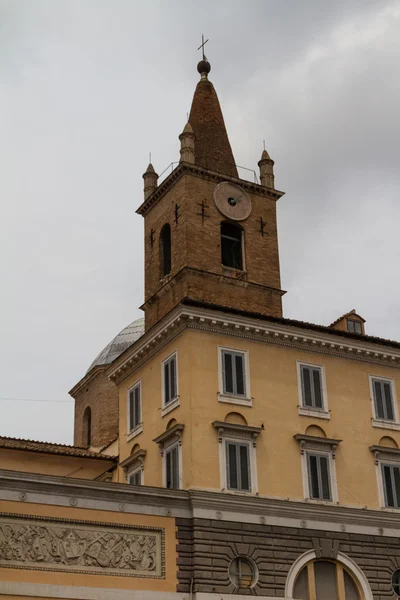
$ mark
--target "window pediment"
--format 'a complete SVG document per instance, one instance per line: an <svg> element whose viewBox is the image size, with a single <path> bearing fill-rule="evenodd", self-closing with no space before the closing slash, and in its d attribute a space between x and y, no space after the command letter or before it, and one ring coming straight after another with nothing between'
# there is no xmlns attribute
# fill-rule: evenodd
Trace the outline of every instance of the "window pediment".
<svg viewBox="0 0 400 600"><path fill-rule="evenodd" d="M129 470L136 466L139 468L144 468L144 462L146 455L146 450L142 449L139 449L131 455L126 459L119 464L124 469L125 473Z"/></svg>
<svg viewBox="0 0 400 600"><path fill-rule="evenodd" d="M162 456L164 451L165 447L177 442L180 446L182 443L182 437L185 425L177 423L152 440L159 446L161 454Z"/></svg>
<svg viewBox="0 0 400 600"><path fill-rule="evenodd" d="M338 446L342 440L309 435L305 434L295 434L294 439L299 442L301 454L303 454L306 450L331 452L333 458L335 458L336 450Z"/></svg>
<svg viewBox="0 0 400 600"><path fill-rule="evenodd" d="M263 428L262 427L250 426L242 424L218 421L214 421L212 424L218 432L218 440L221 444L224 437L233 437L237 439L241 439L248 440L252 441L254 447L255 447L257 438Z"/></svg>
<svg viewBox="0 0 400 600"><path fill-rule="evenodd" d="M398 460L400 463L400 449L386 446L373 445L369 447L370 451L374 454L374 458L375 464L379 464L379 460Z"/></svg>

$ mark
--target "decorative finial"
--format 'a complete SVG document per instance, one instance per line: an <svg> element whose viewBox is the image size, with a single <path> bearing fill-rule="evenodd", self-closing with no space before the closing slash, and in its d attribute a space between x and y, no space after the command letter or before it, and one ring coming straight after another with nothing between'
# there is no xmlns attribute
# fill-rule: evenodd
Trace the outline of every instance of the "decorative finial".
<svg viewBox="0 0 400 600"><path fill-rule="evenodd" d="M198 63L197 68L198 71L201 75L202 79L207 79L207 76L211 69L211 66L206 57L204 52L204 48L205 44L210 40L208 39L204 41L204 35L202 35L202 44L199 46L198 50L202 49L202 60Z"/></svg>

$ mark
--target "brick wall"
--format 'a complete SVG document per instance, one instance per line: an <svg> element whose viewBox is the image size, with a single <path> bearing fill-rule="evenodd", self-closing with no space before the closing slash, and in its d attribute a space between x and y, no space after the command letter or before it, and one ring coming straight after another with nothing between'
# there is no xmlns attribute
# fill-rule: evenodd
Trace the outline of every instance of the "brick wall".
<svg viewBox="0 0 400 600"><path fill-rule="evenodd" d="M86 446L86 433L84 430L84 413L86 408L90 406L91 412L91 422L92 440L91 445L98 447L103 445L116 438L118 434L118 423L119 407L118 390L114 383L110 382L106 376L105 371L107 367L96 367L97 371L94 377L90 378L87 384L82 386L78 393L73 396L75 400L74 429L74 444L80 446Z"/></svg>
<svg viewBox="0 0 400 600"><path fill-rule="evenodd" d="M193 591L209 593L233 593L235 590L228 577L229 562L237 555L245 555L253 559L259 570L258 582L252 591L246 591L253 595L277 597L284 597L285 584L290 567L300 555L309 550L318 550L322 548L333 556L339 551L350 557L364 572L369 582L375 600L394 600L391 583L391 577L394 570L400 567L400 542L399 538L304 529L200 519L177 519L178 584L177 591L188 593L191 579L193 578Z"/></svg>
<svg viewBox="0 0 400 600"><path fill-rule="evenodd" d="M215 181L185 173L174 185L154 206L145 216L145 308L147 329L176 305L186 296L224 306L282 317L281 294L270 290L279 290L281 286L276 219L276 201L263 195L250 194L252 202L252 214L243 222L246 272L243 281L221 266L220 225L224 218L214 205L213 192L216 185ZM171 225L172 255L172 268L169 276L160 280L160 231L165 222ZM190 269L183 272L188 282L178 282L173 278L186 267ZM260 218L265 222L264 235L260 233ZM208 272L222 278L203 276ZM206 208L202 217L202 201ZM177 223L175 208L179 206Z"/></svg>

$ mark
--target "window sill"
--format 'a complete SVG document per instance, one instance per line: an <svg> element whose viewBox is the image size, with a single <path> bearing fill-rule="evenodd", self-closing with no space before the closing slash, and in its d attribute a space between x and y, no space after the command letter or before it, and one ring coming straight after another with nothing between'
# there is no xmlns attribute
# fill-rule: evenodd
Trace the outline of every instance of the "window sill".
<svg viewBox="0 0 400 600"><path fill-rule="evenodd" d="M322 410L310 409L303 407L298 407L298 415L325 419L330 419L330 414L328 411Z"/></svg>
<svg viewBox="0 0 400 600"><path fill-rule="evenodd" d="M179 406L180 406L180 396L177 396L176 398L172 400L166 405L162 408L161 412L161 416L163 417Z"/></svg>
<svg viewBox="0 0 400 600"><path fill-rule="evenodd" d="M126 440L127 442L131 440L143 432L143 423L141 423L138 425L133 429L127 433L127 437Z"/></svg>
<svg viewBox="0 0 400 600"><path fill-rule="evenodd" d="M392 430L400 430L400 424L399 422L391 421L387 421L373 418L371 421L373 427Z"/></svg>
<svg viewBox="0 0 400 600"><path fill-rule="evenodd" d="M239 405L252 407L252 398L248 398L243 396L240 396L225 394L218 393L218 401L220 402Z"/></svg>

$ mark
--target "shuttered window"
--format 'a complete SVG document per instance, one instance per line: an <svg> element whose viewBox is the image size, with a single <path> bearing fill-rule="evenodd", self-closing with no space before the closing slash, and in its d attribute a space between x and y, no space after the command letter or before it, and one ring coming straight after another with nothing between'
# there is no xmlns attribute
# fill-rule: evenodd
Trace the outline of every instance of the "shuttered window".
<svg viewBox="0 0 400 600"><path fill-rule="evenodd" d="M242 491L251 491L250 468L249 445L232 442L226 442L226 450L227 484L228 489Z"/></svg>
<svg viewBox="0 0 400 600"><path fill-rule="evenodd" d="M222 350L222 366L223 388L223 394L230 394L238 396L246 396L245 360L245 356L243 353L225 350Z"/></svg>
<svg viewBox="0 0 400 600"><path fill-rule="evenodd" d="M322 368L305 365L300 366L301 375L302 397L302 403L303 407L320 410L324 409L324 405L322 385Z"/></svg>
<svg viewBox="0 0 400 600"><path fill-rule="evenodd" d="M320 454L307 454L308 470L309 494L311 499L332 500L328 457Z"/></svg>
<svg viewBox="0 0 400 600"><path fill-rule="evenodd" d="M400 508L400 467L395 465L382 464L382 474L384 491L385 499L385 504L387 507Z"/></svg>
<svg viewBox="0 0 400 600"><path fill-rule="evenodd" d="M375 411L375 415L377 419L381 419L389 421L395 421L392 392L392 386L390 381L372 378L372 381Z"/></svg>
<svg viewBox="0 0 400 600"><path fill-rule="evenodd" d="M129 413L128 417L129 427L129 431L131 431L140 425L142 421L141 418L141 384L137 383L129 392Z"/></svg>
<svg viewBox="0 0 400 600"><path fill-rule="evenodd" d="M166 481L166 487L170 489L179 489L179 457L178 446L174 446L166 451L165 454Z"/></svg>
<svg viewBox="0 0 400 600"><path fill-rule="evenodd" d="M166 405L177 397L177 378L176 359L176 355L174 355L168 359L164 363L163 367L164 375L164 405Z"/></svg>
<svg viewBox="0 0 400 600"><path fill-rule="evenodd" d="M129 484L134 485L141 485L141 471L139 470L129 475Z"/></svg>

